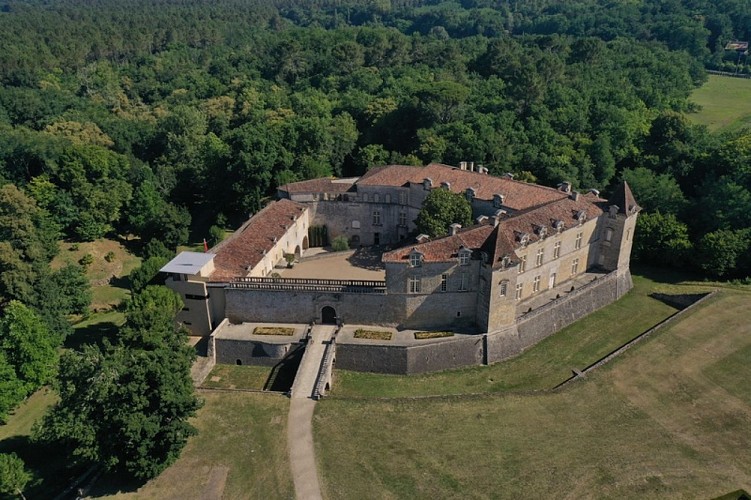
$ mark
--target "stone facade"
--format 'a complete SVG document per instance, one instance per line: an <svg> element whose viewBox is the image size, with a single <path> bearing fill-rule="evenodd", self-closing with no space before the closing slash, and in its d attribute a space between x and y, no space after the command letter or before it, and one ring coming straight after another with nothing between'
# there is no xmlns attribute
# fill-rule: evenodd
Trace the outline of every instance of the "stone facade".
<svg viewBox="0 0 751 500"><path fill-rule="evenodd" d="M629 263L632 240L639 208L624 182L609 202L593 190L583 194L572 192L568 182L555 189L514 181L511 176L493 177L481 172L435 164L426 167L390 166L372 170L359 179L319 179L280 186L278 200L249 220L230 240L213 249L216 270L210 275L167 279L167 284L186 298L186 309L179 318L198 334L207 335L224 317L233 322L262 322L307 323L331 320L353 324L382 325L408 329L448 329L486 334L473 339L412 346L339 345L337 352L339 366L397 373L413 373L507 359L581 317L623 296L631 287ZM353 245L384 245L394 249L384 254L385 284L328 283L324 280L300 280L299 285L274 281L269 274L285 253L301 254L307 246L307 228L325 225L330 239L343 234ZM477 224L467 229L453 224L448 237L415 241L415 219L427 195L438 188L463 194L471 204ZM585 286L580 282L585 273L599 279ZM236 352L238 348L227 346L228 352ZM247 276L260 278L249 283Z"/></svg>

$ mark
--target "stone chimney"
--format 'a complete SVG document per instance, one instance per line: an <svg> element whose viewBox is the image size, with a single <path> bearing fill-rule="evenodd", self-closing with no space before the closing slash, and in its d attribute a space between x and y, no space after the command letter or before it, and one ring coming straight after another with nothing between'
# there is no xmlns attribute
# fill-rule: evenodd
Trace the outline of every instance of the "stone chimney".
<svg viewBox="0 0 751 500"><path fill-rule="evenodd" d="M514 174L510 172L508 172L504 174L504 177L508 179L513 180L514 178Z"/></svg>
<svg viewBox="0 0 751 500"><path fill-rule="evenodd" d="M454 223L449 226L449 235L451 235L452 236L457 234L458 230L462 228L462 225L457 223Z"/></svg>
<svg viewBox="0 0 751 500"><path fill-rule="evenodd" d="M593 188L589 190L589 192L597 197L599 197L600 193L600 191L596 189Z"/></svg>
<svg viewBox="0 0 751 500"><path fill-rule="evenodd" d="M421 234L416 237L416 241L419 243L423 243L429 240L429 236L426 234Z"/></svg>
<svg viewBox="0 0 751 500"><path fill-rule="evenodd" d="M475 168L474 162L468 162L468 170L469 170L474 172L474 168Z"/></svg>
<svg viewBox="0 0 751 500"><path fill-rule="evenodd" d="M568 181L564 181L558 185L558 189L566 193L570 193L572 188L572 184Z"/></svg>
<svg viewBox="0 0 751 500"><path fill-rule="evenodd" d="M570 193L570 198L575 201L579 201L580 194L578 191L574 191Z"/></svg>
<svg viewBox="0 0 751 500"><path fill-rule="evenodd" d="M465 161L461 161L460 163L459 161L459 166L460 170L466 170L467 168L467 162Z"/></svg>

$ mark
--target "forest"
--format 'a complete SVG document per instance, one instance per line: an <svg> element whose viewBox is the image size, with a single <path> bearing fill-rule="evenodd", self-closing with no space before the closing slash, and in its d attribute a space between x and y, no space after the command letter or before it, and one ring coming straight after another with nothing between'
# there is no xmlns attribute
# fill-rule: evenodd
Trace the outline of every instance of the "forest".
<svg viewBox="0 0 751 500"><path fill-rule="evenodd" d="M727 42L751 37L751 11L748 0L652 0L617 2L598 0L219 0L0 0L0 308L0 383L9 388L0 399L0 416L54 375L54 351L70 329L68 318L87 309L91 294L82 269L74 264L54 271L49 265L61 238L72 243L118 236L138 241L146 262L135 283L140 291L179 244L210 237L205 227L232 228L265 205L281 183L323 176L357 176L376 165L475 162L497 175L512 171L518 179L550 185L569 180L578 189L596 188L606 195L619 180L627 179L642 207L633 258L647 264L688 267L709 278L748 280L751 273L751 130L712 133L686 119L696 108L687 98L706 78L707 69L751 73L746 54L725 50ZM26 332L41 332L51 340L39 349L37 364L10 356Z"/></svg>

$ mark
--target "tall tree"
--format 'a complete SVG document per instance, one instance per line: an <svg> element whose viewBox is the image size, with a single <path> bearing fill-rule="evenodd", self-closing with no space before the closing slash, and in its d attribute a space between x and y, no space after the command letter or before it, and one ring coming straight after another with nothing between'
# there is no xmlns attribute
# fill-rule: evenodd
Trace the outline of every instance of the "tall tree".
<svg viewBox="0 0 751 500"><path fill-rule="evenodd" d="M416 223L418 231L432 236L445 236L451 224L456 223L466 226L470 225L472 220L472 212L471 205L464 196L460 194L456 194L444 189L433 189L427 197L416 219Z"/></svg>
<svg viewBox="0 0 751 500"><path fill-rule="evenodd" d="M182 305L179 297L165 287L149 287L129 302L126 315L127 321L117 345L85 346L81 352L67 352L61 360L59 383L60 401L45 417L42 425L37 431L37 438L59 442L67 446L73 457L103 463L108 469L120 469L139 479L155 477L178 457L188 438L197 432L187 421L201 405L193 393L190 368L195 353L186 343L184 333L176 328L173 318Z"/></svg>

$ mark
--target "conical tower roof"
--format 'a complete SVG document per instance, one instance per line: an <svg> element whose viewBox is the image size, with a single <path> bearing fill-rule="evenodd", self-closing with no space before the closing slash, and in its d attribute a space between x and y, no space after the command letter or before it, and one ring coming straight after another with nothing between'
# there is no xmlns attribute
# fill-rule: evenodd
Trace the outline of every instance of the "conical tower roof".
<svg viewBox="0 0 751 500"><path fill-rule="evenodd" d="M624 214L628 215L636 211L640 208L637 204L628 183L624 180L614 191L609 201L610 204L618 206L618 212Z"/></svg>

